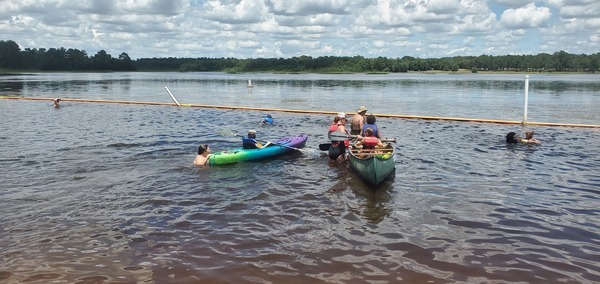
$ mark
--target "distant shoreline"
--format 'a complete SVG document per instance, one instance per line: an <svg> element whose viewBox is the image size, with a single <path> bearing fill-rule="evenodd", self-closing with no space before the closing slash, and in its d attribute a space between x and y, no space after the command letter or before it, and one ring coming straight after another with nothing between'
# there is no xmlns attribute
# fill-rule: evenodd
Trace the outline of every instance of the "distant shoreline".
<svg viewBox="0 0 600 284"><path fill-rule="evenodd" d="M600 72L591 73L589 72L537 72L533 71L529 72L523 71L481 71L473 72L468 69L461 69L457 71L432 70L424 71L392 72L287 72L273 71L267 72L263 71L259 72L237 72L215 71L209 71L205 72L199 71L188 71L166 70L147 70L125 71L120 71L116 70L112 71L100 70L75 71L61 70L54 70L50 71L46 70L10 70L0 69L0 76L27 75L35 75L35 73L113 73L120 72L143 73L155 73L159 72L178 73L216 73L245 74L257 73L286 74L335 74L339 75L352 74L380 75L393 74L429 74L433 75L440 74L458 74L462 75L471 74L475 75L480 74L516 74L529 75L534 74L557 75L600 75Z"/></svg>

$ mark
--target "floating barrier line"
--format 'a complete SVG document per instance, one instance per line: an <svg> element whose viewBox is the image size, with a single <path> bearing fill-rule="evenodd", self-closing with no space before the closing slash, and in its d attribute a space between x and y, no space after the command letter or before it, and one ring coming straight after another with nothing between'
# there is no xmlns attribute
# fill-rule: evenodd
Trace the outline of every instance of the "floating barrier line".
<svg viewBox="0 0 600 284"><path fill-rule="evenodd" d="M101 103L126 104L139 105L152 105L175 106L179 106L203 108L225 109L236 110L251 110L258 111L281 112L292 113L336 115L337 112L318 111L272 108L253 107L233 106L206 105L200 104L182 104L154 102L143 102L129 101L111 100L89 99L77 99L61 98L61 102L78 102ZM466 118L448 117L427 116L409 115L386 114L373 114L379 117L399 118L412 119L432 120L451 121L486 123L507 124L518 124L522 125L523 121L487 119ZM528 121L526 125L546 126L569 127L600 128L600 125L590 124L553 123L547 122L534 122ZM0 96L0 99L19 100L52 101L54 98L33 98Z"/></svg>

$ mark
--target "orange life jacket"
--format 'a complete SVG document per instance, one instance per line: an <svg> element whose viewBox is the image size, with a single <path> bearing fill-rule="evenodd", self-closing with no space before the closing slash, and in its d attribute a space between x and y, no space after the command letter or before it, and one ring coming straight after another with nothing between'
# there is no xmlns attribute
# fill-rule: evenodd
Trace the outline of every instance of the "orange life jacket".
<svg viewBox="0 0 600 284"><path fill-rule="evenodd" d="M340 132L338 131L339 127L339 124L335 123L332 123L329 128L329 132ZM350 140L344 140L344 144L346 148L348 148L350 144L349 141ZM332 146L337 147L339 143L340 142L331 142Z"/></svg>
<svg viewBox="0 0 600 284"><path fill-rule="evenodd" d="M364 148L368 148L371 149L376 147L374 146L377 146L379 142L377 138L373 136L368 136L363 138L363 142Z"/></svg>

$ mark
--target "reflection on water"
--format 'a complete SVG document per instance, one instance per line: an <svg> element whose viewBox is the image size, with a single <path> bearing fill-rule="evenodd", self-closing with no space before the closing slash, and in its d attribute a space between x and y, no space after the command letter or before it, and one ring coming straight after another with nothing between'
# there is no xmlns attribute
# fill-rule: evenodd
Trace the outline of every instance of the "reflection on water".
<svg viewBox="0 0 600 284"><path fill-rule="evenodd" d="M7 96L21 96L21 93L24 87L24 83L21 81L8 81L0 80L0 95Z"/></svg>
<svg viewBox="0 0 600 284"><path fill-rule="evenodd" d="M367 105L374 113L439 116L510 120L523 120L524 75L516 74L427 74L413 73L391 74L236 74L214 73L135 73L46 73L6 76L0 77L0 89L3 95L30 97L51 97L162 102L170 103L171 99L163 87L168 86L180 103L296 109L309 110L354 112L356 106ZM530 81L528 120L542 122L598 124L600 101L597 94L600 89L600 82L597 75L553 75L531 74ZM251 94L246 87L248 79L252 79L254 85ZM342 100L351 103L339 105Z"/></svg>
<svg viewBox="0 0 600 284"><path fill-rule="evenodd" d="M345 164L329 163L326 155L311 156L297 151L273 160L218 167L196 168L191 165L198 143L208 143L216 151L240 146L239 137L219 133L243 133L254 128L267 140L307 132L307 148L316 150L325 139L330 116L271 112L277 124L270 126L258 126L264 112L130 105L65 102L60 109L54 109L49 102L0 100L0 166L3 170L3 185L0 191L0 242L1 252L0 282L13 283L88 282L163 283L246 282L281 283L591 283L600 282L597 256L600 249L599 235L600 163L600 132L594 129L535 127L536 137L542 141L542 146L505 145L503 136L510 131L525 132L520 126L379 118L378 123L386 137L396 137L397 161L394 175L375 190L367 185Z"/></svg>

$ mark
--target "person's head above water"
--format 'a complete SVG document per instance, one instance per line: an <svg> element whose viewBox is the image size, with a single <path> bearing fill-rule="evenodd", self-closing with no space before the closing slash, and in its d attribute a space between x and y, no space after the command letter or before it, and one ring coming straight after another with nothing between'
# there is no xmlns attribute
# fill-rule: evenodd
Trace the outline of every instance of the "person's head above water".
<svg viewBox="0 0 600 284"><path fill-rule="evenodd" d="M509 132L506 136L506 143L515 143L519 142L519 136L514 132Z"/></svg>
<svg viewBox="0 0 600 284"><path fill-rule="evenodd" d="M209 146L207 144L203 144L198 147L198 155L201 155L206 152L209 151Z"/></svg>

